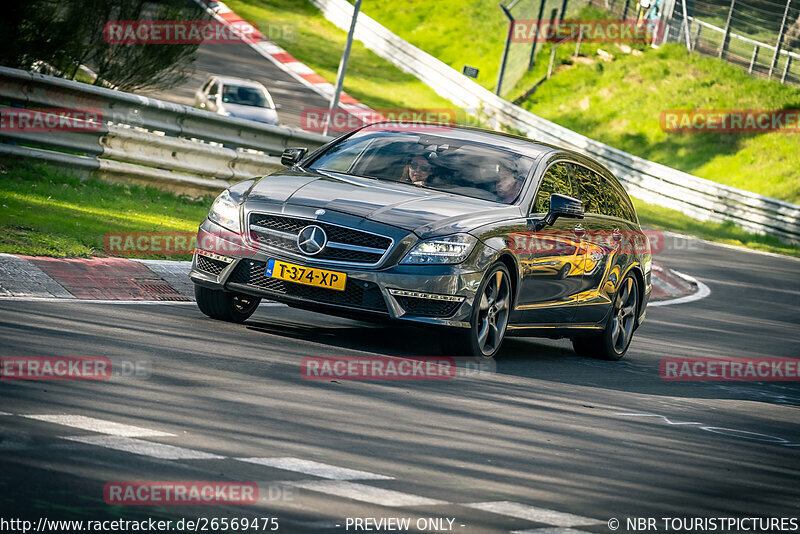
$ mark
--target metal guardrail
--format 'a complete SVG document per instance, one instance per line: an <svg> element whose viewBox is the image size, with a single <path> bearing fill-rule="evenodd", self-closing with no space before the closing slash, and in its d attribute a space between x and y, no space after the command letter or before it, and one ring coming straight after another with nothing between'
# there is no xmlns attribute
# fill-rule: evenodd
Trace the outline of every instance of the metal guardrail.
<svg viewBox="0 0 800 534"><path fill-rule="evenodd" d="M282 127L266 125L242 119L222 116L203 110L36 73L0 67L0 114L11 108L52 109L95 109L103 118L99 129L73 132L59 131L41 133L0 129L0 155L30 158L112 179L149 183L156 182L175 190L189 192L219 191L234 181L264 174L281 167L279 157L285 147L298 146L314 149L328 142L331 138Z"/></svg>
<svg viewBox="0 0 800 534"><path fill-rule="evenodd" d="M404 71L413 74L443 97L466 109L468 113L487 119L496 126L502 125L517 130L538 141L573 149L589 154L602 162L619 177L631 195L649 203L677 210L698 220L719 222L730 221L742 228L755 233L770 234L787 241L800 243L800 205L790 203L738 189L704 179L637 157L574 132L507 102L437 59L405 41L363 13L359 13L355 37L378 55L390 61ZM353 7L345 0L310 0L327 19L342 29L349 27Z"/></svg>

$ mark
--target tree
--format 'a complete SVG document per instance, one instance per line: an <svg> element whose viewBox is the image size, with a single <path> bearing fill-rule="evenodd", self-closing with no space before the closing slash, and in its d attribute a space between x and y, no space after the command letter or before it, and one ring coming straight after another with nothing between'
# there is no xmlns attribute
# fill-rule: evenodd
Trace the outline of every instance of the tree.
<svg viewBox="0 0 800 534"><path fill-rule="evenodd" d="M74 79L84 65L96 73L95 85L108 85L127 91L149 88L167 89L178 84L187 77L190 66L196 58L197 44L115 44L107 41L104 29L107 23L115 21L154 20L194 21L208 19L206 12L189 0L162 0L156 3L139 0L29 0L20 3L12 2L11 15L0 22L0 31L7 29L6 35L11 35L11 46L0 51L0 63L22 69L30 69L39 62L47 64L69 79Z"/></svg>

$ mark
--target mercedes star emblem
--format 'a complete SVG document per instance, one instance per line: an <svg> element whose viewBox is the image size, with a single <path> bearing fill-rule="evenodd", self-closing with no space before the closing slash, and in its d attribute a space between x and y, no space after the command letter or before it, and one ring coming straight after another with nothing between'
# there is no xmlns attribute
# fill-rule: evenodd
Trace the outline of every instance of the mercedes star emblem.
<svg viewBox="0 0 800 534"><path fill-rule="evenodd" d="M302 229L298 235L297 240L298 247L303 254L311 255L315 255L323 250L327 242L327 235L322 227L315 225L309 225Z"/></svg>

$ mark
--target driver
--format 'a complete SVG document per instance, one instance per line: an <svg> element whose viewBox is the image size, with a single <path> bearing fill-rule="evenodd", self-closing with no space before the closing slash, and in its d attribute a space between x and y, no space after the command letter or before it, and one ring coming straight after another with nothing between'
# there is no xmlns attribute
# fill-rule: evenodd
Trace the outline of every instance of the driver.
<svg viewBox="0 0 800 534"><path fill-rule="evenodd" d="M411 161L406 165L403 171L402 179L412 183L415 185L423 186L428 185L432 174L432 166L424 156L420 155L413 157Z"/></svg>
<svg viewBox="0 0 800 534"><path fill-rule="evenodd" d="M518 177L518 173L513 163L502 161L497 164L497 176L495 186L495 193L504 203L510 203L514 201L518 195L522 186L522 182Z"/></svg>

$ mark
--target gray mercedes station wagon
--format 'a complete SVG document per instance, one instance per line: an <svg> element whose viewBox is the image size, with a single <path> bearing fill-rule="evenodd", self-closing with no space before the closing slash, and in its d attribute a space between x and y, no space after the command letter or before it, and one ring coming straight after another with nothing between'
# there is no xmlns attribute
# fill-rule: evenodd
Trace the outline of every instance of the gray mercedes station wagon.
<svg viewBox="0 0 800 534"><path fill-rule="evenodd" d="M304 148L286 149L281 160L287 168L263 177L240 182L219 195L199 230L191 272L199 308L208 317L236 322L248 320L264 298L323 313L365 319L387 319L440 327L449 333L453 354L495 357L506 335L570 338L577 353L616 361L626 353L636 328L642 323L651 289L651 252L629 197L613 174L599 163L575 152L510 135L464 127L380 122L351 132L308 154Z"/></svg>

